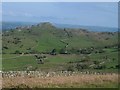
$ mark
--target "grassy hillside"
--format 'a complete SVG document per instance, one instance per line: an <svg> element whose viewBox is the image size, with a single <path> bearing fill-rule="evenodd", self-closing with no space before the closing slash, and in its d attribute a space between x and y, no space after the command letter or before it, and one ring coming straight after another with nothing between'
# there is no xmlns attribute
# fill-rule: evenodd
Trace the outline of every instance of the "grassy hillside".
<svg viewBox="0 0 120 90"><path fill-rule="evenodd" d="M3 53L13 53L17 50L19 50L24 53L28 51L28 49L34 50L39 52L43 52L47 51L48 52L55 48L56 49L59 51L60 49L65 47L67 42L68 44L68 49L76 49L92 47L103 47L108 45L110 45L108 46L117 44L117 37L118 39L117 33L111 33L103 32L105 33L99 32L90 32L86 30L80 29L62 29L54 27L51 23L43 23L35 26L20 28L15 29L10 31L5 31L3 34L3 47L6 47L9 49L5 49L3 48Z"/></svg>
<svg viewBox="0 0 120 90"><path fill-rule="evenodd" d="M2 38L3 44L2 42L3 58L3 70L46 70L44 71L52 70L56 71L56 70L60 71L61 70L69 70L73 71L75 70L79 71L84 70L90 70L99 71L116 72L118 68L118 47L117 49L118 41L118 37L117 32L91 32L84 29L77 29L63 28L65 29L58 28L54 26L50 23L48 22L44 22L46 23L41 23L37 25L33 25L28 27L19 27L15 29L3 32ZM45 63L39 64L38 60L42 58L40 57L46 57L41 60ZM40 56L36 58L35 55L36 55Z"/></svg>

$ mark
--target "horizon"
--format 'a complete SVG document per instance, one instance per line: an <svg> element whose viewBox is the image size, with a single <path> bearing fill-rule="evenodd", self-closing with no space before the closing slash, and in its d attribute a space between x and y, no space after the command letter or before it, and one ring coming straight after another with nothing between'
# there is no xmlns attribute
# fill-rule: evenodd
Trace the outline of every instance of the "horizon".
<svg viewBox="0 0 120 90"><path fill-rule="evenodd" d="M99 26L91 26L79 25L65 24L54 23L48 22L41 22L37 23L27 22L3 22L3 24L1 24L3 28L3 30L7 30L14 29L17 27L32 26L32 25L37 26L38 24L47 23L49 24L47 25L51 25L57 28L62 28L60 29L64 28L79 29L85 29L89 31L102 32L117 32L118 30L119 29L115 27L111 27Z"/></svg>
<svg viewBox="0 0 120 90"><path fill-rule="evenodd" d="M88 27L86 26L91 27L97 27L110 28L114 28L118 29L118 27L114 27L106 26L100 26L90 25L86 25L74 24L70 24L64 23L66 24L59 23L49 22L50 23L54 25L56 24L57 26L57 24L60 25L66 25L77 26L81 26L85 27L83 26ZM3 22L8 23L24 23L29 24L27 23L34 25L42 23L46 23L49 21L44 22L46 21L40 22L32 22L20 21L0 21L2 23L5 23ZM2 25L3 25L4 24L2 24ZM30 26L31 26L31 25L30 24Z"/></svg>
<svg viewBox="0 0 120 90"><path fill-rule="evenodd" d="M2 9L3 11L2 15L3 17L2 22L30 22L37 23L44 22L48 22L60 24L78 25L89 26L97 26L118 28L118 15L117 7L118 9L117 3L113 2L107 2L97 3L93 2L89 3L83 3L79 2L75 3L71 2L73 3L66 2L68 3L63 2L65 3L53 2L45 3L39 2L41 3L28 3L30 2L24 3L11 3L7 2L6 4L5 1L2 5ZM91 14L88 14L89 13Z"/></svg>

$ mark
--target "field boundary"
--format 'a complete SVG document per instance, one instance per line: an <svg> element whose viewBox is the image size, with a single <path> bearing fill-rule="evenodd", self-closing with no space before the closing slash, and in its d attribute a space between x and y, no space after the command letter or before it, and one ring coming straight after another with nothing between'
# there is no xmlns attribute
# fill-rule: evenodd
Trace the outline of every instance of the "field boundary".
<svg viewBox="0 0 120 90"><path fill-rule="evenodd" d="M67 76L82 75L117 75L117 73L110 73L96 72L90 71L78 72L64 71L54 72L50 72L36 71L4 71L0 72L1 75L2 73L2 78L6 78L17 77L24 77L28 76L33 77L43 77L43 78L47 77L62 76Z"/></svg>

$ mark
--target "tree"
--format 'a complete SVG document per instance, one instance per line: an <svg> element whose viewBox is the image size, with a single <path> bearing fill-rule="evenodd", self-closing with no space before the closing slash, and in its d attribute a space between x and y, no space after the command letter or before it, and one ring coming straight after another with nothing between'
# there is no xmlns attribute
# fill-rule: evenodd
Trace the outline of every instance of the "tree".
<svg viewBox="0 0 120 90"><path fill-rule="evenodd" d="M115 66L117 68L115 69L120 69L120 64L119 64Z"/></svg>
<svg viewBox="0 0 120 90"><path fill-rule="evenodd" d="M56 55L56 51L58 50L54 49L53 49L50 54L52 55Z"/></svg>

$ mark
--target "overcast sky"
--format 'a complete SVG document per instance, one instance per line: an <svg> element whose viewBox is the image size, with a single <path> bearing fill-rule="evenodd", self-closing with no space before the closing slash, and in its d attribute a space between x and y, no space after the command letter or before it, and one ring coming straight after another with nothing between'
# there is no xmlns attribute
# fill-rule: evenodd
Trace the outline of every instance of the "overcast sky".
<svg viewBox="0 0 120 90"><path fill-rule="evenodd" d="M38 2L33 3L27 2L15 2L7 2L5 3L6 2L2 3L2 13L3 21L12 21L37 22L41 22L45 21L55 23L68 24L81 25L98 26L115 27L117 27L118 17L118 9L117 2L102 2L104 3L96 2L84 2L86 3L78 2L75 3L71 2L62 3L56 2L46 3Z"/></svg>

